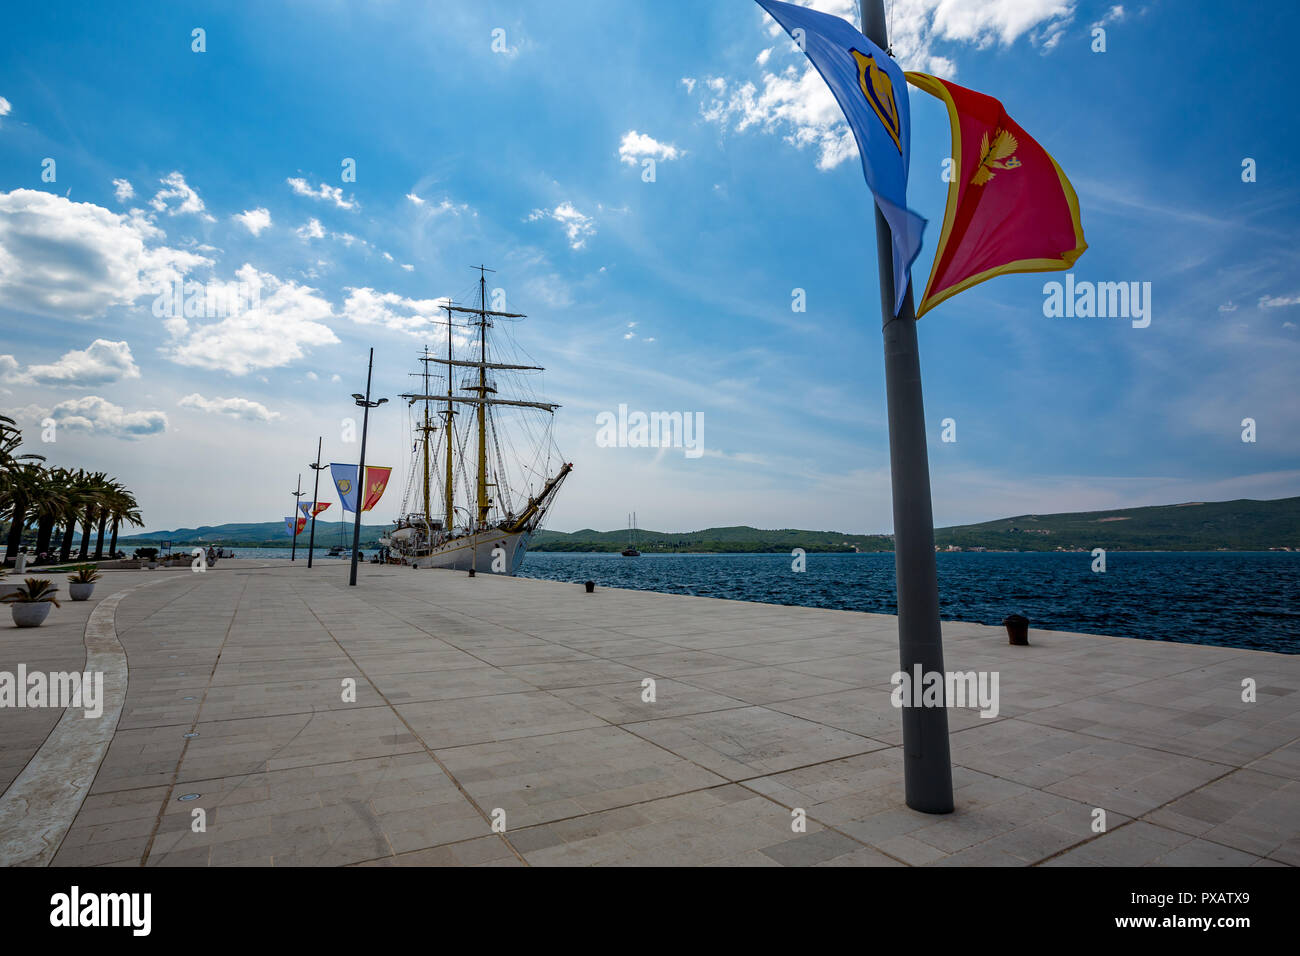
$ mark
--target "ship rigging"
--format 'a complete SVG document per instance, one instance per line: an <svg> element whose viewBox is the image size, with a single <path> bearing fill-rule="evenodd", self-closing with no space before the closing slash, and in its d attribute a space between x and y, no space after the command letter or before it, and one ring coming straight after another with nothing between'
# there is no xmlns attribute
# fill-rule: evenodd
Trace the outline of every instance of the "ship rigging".
<svg viewBox="0 0 1300 956"><path fill-rule="evenodd" d="M419 567L455 568L509 574L515 573L572 465L561 462L552 435L553 414L560 405L537 399L524 376L545 370L537 365L498 360L499 343L491 333L497 324L524 320L525 314L490 308L485 274L492 271L479 265L477 307L444 300L446 338L445 358L426 347L420 356L419 391L403 394L412 415L412 460L397 528L384 539L397 561Z"/></svg>

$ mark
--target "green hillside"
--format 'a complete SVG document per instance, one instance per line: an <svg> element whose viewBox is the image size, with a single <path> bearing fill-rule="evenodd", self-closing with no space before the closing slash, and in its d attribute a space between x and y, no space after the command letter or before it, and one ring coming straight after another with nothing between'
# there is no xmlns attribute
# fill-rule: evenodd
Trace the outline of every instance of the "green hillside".
<svg viewBox="0 0 1300 956"><path fill-rule="evenodd" d="M893 536L849 534L831 531L814 531L790 529L763 530L745 526L736 526L689 532L660 532L641 530L636 531L636 548L645 553L668 552L787 552L796 547L813 552L891 551ZM581 551L618 552L627 546L629 533L625 530L603 532L584 529L571 533L542 530L535 536L529 550L540 551Z"/></svg>
<svg viewBox="0 0 1300 956"><path fill-rule="evenodd" d="M1262 501L1243 499L1229 502L1191 503L1093 512L1018 516L977 524L935 529L936 546L1015 551L1092 550L1263 550L1286 547L1300 549L1300 497ZM686 532L636 531L637 548L645 553L702 552L787 552L798 546L809 552L892 551L892 536L791 529L764 530L743 525ZM175 547L186 544L285 547L291 543L282 522L262 522L159 531L119 538L121 547L138 547L170 540ZM563 552L619 552L628 544L628 532L585 529L570 533L542 530L535 535L529 550ZM317 521L316 545L328 547L340 542L339 522ZM373 547L389 525L362 525L362 546ZM351 544L352 524L344 522L344 542Z"/></svg>
<svg viewBox="0 0 1300 956"><path fill-rule="evenodd" d="M1035 551L1103 548L1109 550L1264 550L1283 547L1300 548L1300 497L1261 501L1246 499L1224 502L1199 502L1108 511L1043 515L1024 515L971 525L936 529L936 544L1008 550Z"/></svg>
<svg viewBox="0 0 1300 956"><path fill-rule="evenodd" d="M1016 516L978 524L935 529L936 546L1011 551L1093 550L1265 550L1285 547L1300 548L1300 501L1299 497L1266 501L1244 499L1230 502L1192 503L1095 512ZM686 532L637 531L637 547L643 552L787 552L798 546L809 552L862 551L891 551L893 546L892 535L865 535L788 529L764 530L741 526ZM543 531L536 536L531 551L622 551L628 540L626 530L603 532L586 529L570 533Z"/></svg>
<svg viewBox="0 0 1300 956"><path fill-rule="evenodd" d="M215 545L219 547L291 547L292 541L282 520L278 522L236 523L150 532L119 537L119 547L127 550L140 547L157 546L164 541L170 541L175 548L181 545ZM350 547L352 541L353 525L352 521L328 522L318 519L315 530L315 544L327 548L341 543ZM372 549L377 543L377 539L391 526L385 525L362 524L361 545ZM298 538L299 547L306 545L310 529L310 524Z"/></svg>

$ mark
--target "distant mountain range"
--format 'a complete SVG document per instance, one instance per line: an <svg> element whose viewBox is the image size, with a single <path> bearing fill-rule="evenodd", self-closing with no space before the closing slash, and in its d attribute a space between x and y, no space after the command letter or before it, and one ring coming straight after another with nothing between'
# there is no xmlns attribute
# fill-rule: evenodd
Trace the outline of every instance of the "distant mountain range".
<svg viewBox="0 0 1300 956"><path fill-rule="evenodd" d="M935 542L940 549L952 548L1021 551L1088 550L1265 550L1277 548L1300 549L1300 497L1261 501L1246 499L1224 502L1202 502L1079 513L1023 515L983 523L935 529ZM791 529L766 530L742 526L687 532L636 531L637 548L646 553L697 552L788 552L797 546L809 552L892 551L893 535L867 535ZM119 538L120 545L136 547L161 543L228 546L289 547L290 541L282 522L262 522L159 531ZM628 545L627 530L604 531L585 529L571 533L543 530L536 534L529 550L571 552L618 552ZM326 547L351 541L352 524L336 522L317 521L316 545ZM374 547L389 525L362 525L362 547Z"/></svg>
<svg viewBox="0 0 1300 956"><path fill-rule="evenodd" d="M157 531L119 537L119 549L155 546L165 541L170 542L175 547L188 544L214 545L222 547L240 546L249 547L290 547L292 543L283 520L276 522L246 523L229 523L220 525ZM350 548L353 534L352 521L328 522L318 519L315 528L315 544L326 548L341 544ZM362 524L361 541L363 547L374 547L379 539L392 525ZM305 529L299 537L299 547L306 546L310 529Z"/></svg>

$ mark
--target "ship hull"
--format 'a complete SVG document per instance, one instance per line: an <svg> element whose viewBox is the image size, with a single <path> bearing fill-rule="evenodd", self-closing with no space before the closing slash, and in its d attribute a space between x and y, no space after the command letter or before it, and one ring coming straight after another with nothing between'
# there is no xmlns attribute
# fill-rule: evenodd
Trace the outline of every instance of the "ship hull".
<svg viewBox="0 0 1300 956"><path fill-rule="evenodd" d="M511 533L496 529L478 532L451 540L433 549L432 553L409 560L416 568L439 568L468 571L472 566L477 573L491 573L514 575L522 564L531 535L527 532ZM504 553L500 558L494 557L493 552L500 548Z"/></svg>

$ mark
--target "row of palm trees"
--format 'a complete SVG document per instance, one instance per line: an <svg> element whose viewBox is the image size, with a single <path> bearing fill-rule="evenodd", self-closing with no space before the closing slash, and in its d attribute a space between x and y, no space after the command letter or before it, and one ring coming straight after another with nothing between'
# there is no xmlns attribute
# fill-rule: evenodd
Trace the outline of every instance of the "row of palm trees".
<svg viewBox="0 0 1300 956"><path fill-rule="evenodd" d="M22 433L11 418L0 415L0 520L8 523L4 564L13 564L27 529L34 525L36 531L35 556L48 555L53 560L53 544L58 533L58 561L70 561L74 535L79 524L81 529L78 559L103 558L105 533L112 527L108 555L115 555L119 528L123 525L144 526L138 504L133 496L122 484L104 473L45 466L42 455L20 452ZM92 530L96 532L93 553L90 548Z"/></svg>

